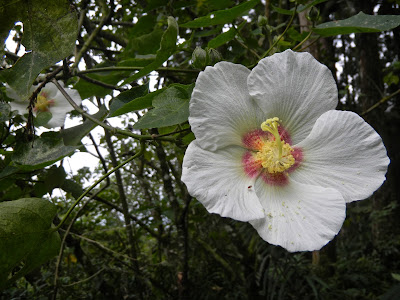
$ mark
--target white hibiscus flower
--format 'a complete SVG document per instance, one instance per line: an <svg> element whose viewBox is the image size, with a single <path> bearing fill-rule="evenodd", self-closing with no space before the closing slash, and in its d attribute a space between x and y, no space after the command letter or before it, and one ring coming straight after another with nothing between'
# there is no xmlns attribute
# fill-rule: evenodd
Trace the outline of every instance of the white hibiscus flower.
<svg viewBox="0 0 400 300"><path fill-rule="evenodd" d="M279 245L290 251L310 251L320 249L338 233L345 218L346 203L367 198L384 182L389 160L380 136L358 115L351 112L334 110L338 101L336 84L329 69L317 61L308 53L298 53L289 50L264 59L251 71L243 66L223 61L212 67L208 67L199 75L191 98L189 122L197 139L189 145L184 158L182 179L187 186L189 193L200 201L210 213L215 213L241 221L249 221L263 239L272 244Z"/></svg>
<svg viewBox="0 0 400 300"><path fill-rule="evenodd" d="M33 109L33 113L36 117L39 112L50 112L53 116L45 126L45 127L50 128L59 127L64 125L66 114L74 109L72 107L58 89L53 83L47 83L37 96L36 104ZM8 104L10 104L12 110L16 110L22 116L28 114L28 106L29 104L28 99L21 99L14 90L7 85L6 90L7 96L14 100ZM78 91L74 90L75 89L64 88L78 106L82 101ZM32 86L29 92L33 93L37 86ZM60 86L64 86L62 82L60 82Z"/></svg>

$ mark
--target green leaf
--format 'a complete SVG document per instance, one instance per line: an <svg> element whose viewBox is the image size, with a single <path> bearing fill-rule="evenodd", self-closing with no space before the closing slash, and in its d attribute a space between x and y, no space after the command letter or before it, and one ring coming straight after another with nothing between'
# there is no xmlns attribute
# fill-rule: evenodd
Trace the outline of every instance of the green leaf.
<svg viewBox="0 0 400 300"><path fill-rule="evenodd" d="M22 143L17 146L12 158L15 166L23 170L33 170L42 168L50 165L68 155L70 155L78 148L74 146L65 146L61 137L57 133L50 132L46 133L43 133L41 137L34 140L33 143Z"/></svg>
<svg viewBox="0 0 400 300"><path fill-rule="evenodd" d="M213 35L218 34L220 33L223 27L221 24L220 26L216 26L216 27L210 30L200 30L195 32L194 37L205 37Z"/></svg>
<svg viewBox="0 0 400 300"><path fill-rule="evenodd" d="M154 98L153 103L154 109L148 111L132 128L139 129L161 127L169 126L181 123L187 121L189 114L189 102L194 85L195 84L189 85L175 85L168 88Z"/></svg>
<svg viewBox="0 0 400 300"><path fill-rule="evenodd" d="M81 185L72 180L68 179L66 179L60 188L66 192L71 194L75 199L79 198L84 191Z"/></svg>
<svg viewBox="0 0 400 300"><path fill-rule="evenodd" d="M395 280L400 281L400 274L392 273L391 274L392 276Z"/></svg>
<svg viewBox="0 0 400 300"><path fill-rule="evenodd" d="M37 244L36 248L32 249L26 259L23 268L10 278L6 284L9 285L13 283L17 280L35 269L39 267L53 257L59 254L59 250L61 245L61 240L59 234L54 231L49 233L48 237L42 240L42 242Z"/></svg>
<svg viewBox="0 0 400 300"><path fill-rule="evenodd" d="M189 134L185 135L182 139L182 141L184 145L189 145L194 139L195 141L195 137L193 133L191 131Z"/></svg>
<svg viewBox="0 0 400 300"><path fill-rule="evenodd" d="M113 112L113 114L110 114L110 117L113 117L128 113L134 111L147 108L152 106L152 102L155 97L167 88L163 88L155 91L146 95L142 97L136 98L122 106Z"/></svg>
<svg viewBox="0 0 400 300"><path fill-rule="evenodd" d="M250 0L234 7L229 9L224 10L220 10L210 13L206 16L200 17L179 26L184 27L193 28L197 28L215 25L224 24L230 23L238 17L242 15L246 12L251 9L261 1L258 0Z"/></svg>
<svg viewBox="0 0 400 300"><path fill-rule="evenodd" d="M322 36L331 36L347 34L354 33L364 33L379 32L383 31L390 30L400 25L400 15L368 15L361 12L356 15L344 20L329 22L321 24L315 27L313 31Z"/></svg>
<svg viewBox="0 0 400 300"><path fill-rule="evenodd" d="M386 75L385 74L383 81L384 79L384 81L388 86L393 85L391 84L398 85L399 83L399 76L396 75L392 72L391 72Z"/></svg>
<svg viewBox="0 0 400 300"><path fill-rule="evenodd" d="M82 99L86 99L93 96L100 97L104 97L112 92L112 89L106 88L89 82L81 78L80 78L78 82L74 85L74 89L78 90L79 93ZM84 74L88 77L107 84L115 85L119 82L125 78L130 75L131 71L115 71L109 70L111 71L102 71L94 73ZM107 63L97 64L93 69L107 67L114 67L114 65Z"/></svg>
<svg viewBox="0 0 400 300"><path fill-rule="evenodd" d="M114 117L118 115L113 114L126 104L148 93L148 86L149 86L148 82L145 84L140 86L134 87L127 91L121 93L111 101L109 115Z"/></svg>
<svg viewBox="0 0 400 300"><path fill-rule="evenodd" d="M0 122L2 122L6 121L10 119L10 115L11 109L10 105L8 103L0 102Z"/></svg>
<svg viewBox="0 0 400 300"><path fill-rule="evenodd" d="M4 16L7 15L7 22L0 22L0 31L3 38L6 31L11 29L10 24L14 24L17 21L21 21L24 26L24 32L22 42L28 52L15 63L12 68L5 70L0 73L0 77L5 81L18 93L21 98L29 98L29 89L39 73L47 66L54 64L73 53L78 30L78 20L75 12L70 9L69 1L65 0L44 1L40 0L32 0L27 3L21 0L11 1L0 0L0 14Z"/></svg>
<svg viewBox="0 0 400 300"><path fill-rule="evenodd" d="M24 267L19 271L23 274L17 274L8 282L12 282L16 280L16 276L20 277L45 262L56 254L60 245L60 240L57 232L51 231L52 222L57 210L55 206L47 200L36 198L25 198L12 201L0 202L0 289L7 285L6 281L11 271L23 261Z"/></svg>
<svg viewBox="0 0 400 300"><path fill-rule="evenodd" d="M137 22L135 24L129 31L128 35L130 38L134 38L146 34L151 33L154 27L154 25L157 21L157 16L152 14L148 14L150 15L145 15L139 18Z"/></svg>
<svg viewBox="0 0 400 300"><path fill-rule="evenodd" d="M43 126L47 124L50 120L52 117L52 116L51 112L47 111L48 112L43 112L39 111L36 116L34 120L34 125L37 126Z"/></svg>
<svg viewBox="0 0 400 300"><path fill-rule="evenodd" d="M91 130L97 126L98 125L88 119L81 124L61 131L61 135L65 146L77 146L80 142L82 138L89 134ZM91 116L100 121L103 121L106 116L108 112L105 106L101 106L98 112L96 113Z"/></svg>
<svg viewBox="0 0 400 300"><path fill-rule="evenodd" d="M241 23L237 29L237 30L233 27L228 30L228 31L221 34L216 37L208 42L208 47L211 48L216 48L234 39L238 32L239 31L245 26L247 22L245 21Z"/></svg>
<svg viewBox="0 0 400 300"><path fill-rule="evenodd" d="M301 12L307 9L312 6L328 1L329 0L315 0L310 3L306 5L299 5L297 8L297 13ZM290 10L284 9L281 8L273 5L271 5L272 9L281 14L288 15L292 15L294 11L294 7L291 9Z"/></svg>
<svg viewBox="0 0 400 300"><path fill-rule="evenodd" d="M171 55L175 53L176 48L176 44L178 33L178 25L176 21L173 17L168 17L168 27L163 34L162 37L159 50L157 51L155 60L151 63L146 66L141 70L135 74L124 81L124 84L131 82L140 78L146 75L157 68L161 66Z"/></svg>
<svg viewBox="0 0 400 300"><path fill-rule="evenodd" d="M141 55L151 54L155 54L159 48L160 44L164 32L161 28L157 27L151 32L140 36L135 38L131 38L123 52L120 56L126 59L133 57L138 54Z"/></svg>
<svg viewBox="0 0 400 300"><path fill-rule="evenodd" d="M44 183L47 188L47 192L51 193L52 190L61 186L66 178L66 174L64 168L61 166L58 167L54 165L55 166L53 166L47 170L47 173L44 179Z"/></svg>

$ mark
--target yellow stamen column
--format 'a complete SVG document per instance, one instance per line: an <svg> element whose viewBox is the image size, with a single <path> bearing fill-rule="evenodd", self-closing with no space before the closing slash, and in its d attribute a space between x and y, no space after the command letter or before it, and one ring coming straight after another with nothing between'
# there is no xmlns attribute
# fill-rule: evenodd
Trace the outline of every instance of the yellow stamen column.
<svg viewBox="0 0 400 300"><path fill-rule="evenodd" d="M256 158L261 161L262 166L267 169L268 173L281 173L291 167L295 162L295 160L292 154L293 148L288 144L284 141L282 141L278 130L279 122L279 118L275 117L274 118L268 119L260 125L262 130L270 133L274 136L275 140L269 140L265 142L261 150L256 153Z"/></svg>

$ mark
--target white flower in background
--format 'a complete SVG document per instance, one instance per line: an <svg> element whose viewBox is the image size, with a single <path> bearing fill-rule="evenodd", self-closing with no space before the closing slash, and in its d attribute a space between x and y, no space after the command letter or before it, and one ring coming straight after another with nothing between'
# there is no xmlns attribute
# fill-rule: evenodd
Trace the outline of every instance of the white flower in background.
<svg viewBox="0 0 400 300"><path fill-rule="evenodd" d="M59 127L64 125L65 118L67 113L73 110L72 106L68 102L58 89L53 83L47 83L37 96L36 104L33 109L33 112L36 117L39 112L50 112L53 116L45 126L45 127L50 128ZM29 103L28 99L21 99L14 90L7 85L6 90L7 96L14 100L8 104L10 104L12 110L17 110L19 115L24 115L28 114L28 107ZM74 90L75 89L64 88L66 92L70 95L77 105L80 105L82 101L78 91ZM38 86L31 86L30 93L32 94ZM62 82L58 82L63 86L64 86Z"/></svg>
<svg viewBox="0 0 400 300"><path fill-rule="evenodd" d="M208 67L199 75L191 98L189 123L197 139L189 145L184 158L182 179L186 184L190 194L198 199L210 213L215 213L241 221L249 221L263 239L272 244L279 245L290 251L310 251L320 249L338 233L345 218L346 203L367 198L384 182L389 160L380 136L358 115L351 112L334 110L338 101L336 84L329 69L317 61L309 53L296 53L289 50L264 59L251 71L243 66L223 61L212 67Z"/></svg>

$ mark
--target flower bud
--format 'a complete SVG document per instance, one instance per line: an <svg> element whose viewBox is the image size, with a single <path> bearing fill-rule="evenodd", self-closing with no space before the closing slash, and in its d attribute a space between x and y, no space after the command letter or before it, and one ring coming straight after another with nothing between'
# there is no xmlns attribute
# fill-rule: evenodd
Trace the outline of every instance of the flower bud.
<svg viewBox="0 0 400 300"><path fill-rule="evenodd" d="M192 54L192 63L193 67L200 69L204 69L207 64L207 56L208 56L206 51L200 47L196 47Z"/></svg>
<svg viewBox="0 0 400 300"><path fill-rule="evenodd" d="M212 48L208 48L207 51L207 65L213 65L218 62L222 60L222 56L217 50Z"/></svg>
<svg viewBox="0 0 400 300"><path fill-rule="evenodd" d="M320 13L319 9L314 6L309 10L309 11L306 16L307 19L313 22L315 22L319 19Z"/></svg>
<svg viewBox="0 0 400 300"><path fill-rule="evenodd" d="M261 27L267 25L268 25L268 18L262 15L259 15L258 18L258 25Z"/></svg>

